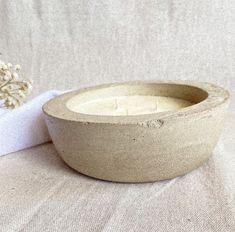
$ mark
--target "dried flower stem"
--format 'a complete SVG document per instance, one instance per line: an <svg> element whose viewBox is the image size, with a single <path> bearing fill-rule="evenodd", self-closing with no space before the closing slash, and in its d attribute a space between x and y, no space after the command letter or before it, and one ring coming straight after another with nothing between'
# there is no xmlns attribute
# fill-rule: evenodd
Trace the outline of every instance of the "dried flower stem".
<svg viewBox="0 0 235 232"><path fill-rule="evenodd" d="M0 98L3 102L2 107L9 108L15 108L21 105L24 101L28 94L31 92L32 88L32 81L30 80L25 80L19 79L20 65L15 65L14 69L12 68L12 64L8 63L9 64L5 64L5 63L0 61Z"/></svg>

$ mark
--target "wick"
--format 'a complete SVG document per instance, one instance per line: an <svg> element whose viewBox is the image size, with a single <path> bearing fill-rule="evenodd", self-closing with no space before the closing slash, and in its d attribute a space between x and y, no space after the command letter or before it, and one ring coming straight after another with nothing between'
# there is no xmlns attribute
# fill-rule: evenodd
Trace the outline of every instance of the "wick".
<svg viewBox="0 0 235 232"><path fill-rule="evenodd" d="M115 100L115 108L118 109L119 108L118 103L117 97Z"/></svg>
<svg viewBox="0 0 235 232"><path fill-rule="evenodd" d="M129 115L128 110L126 107L126 115Z"/></svg>

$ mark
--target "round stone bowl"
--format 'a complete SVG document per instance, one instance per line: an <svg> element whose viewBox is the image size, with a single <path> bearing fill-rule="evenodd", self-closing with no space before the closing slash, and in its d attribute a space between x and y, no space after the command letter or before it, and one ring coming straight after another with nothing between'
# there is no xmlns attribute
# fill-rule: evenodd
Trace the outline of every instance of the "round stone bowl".
<svg viewBox="0 0 235 232"><path fill-rule="evenodd" d="M168 179L185 174L198 167L210 156L218 140L223 126L226 109L229 101L229 95L226 90L213 84L187 81L137 81L122 83L108 84L79 90L63 94L46 103L43 108L48 129L55 147L62 158L69 166L83 174L103 180L122 182L149 182Z"/></svg>

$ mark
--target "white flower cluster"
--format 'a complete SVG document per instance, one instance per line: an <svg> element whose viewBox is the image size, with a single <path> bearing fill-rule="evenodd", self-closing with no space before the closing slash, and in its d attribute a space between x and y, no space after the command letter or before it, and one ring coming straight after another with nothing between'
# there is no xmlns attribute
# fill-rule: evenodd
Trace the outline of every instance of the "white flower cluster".
<svg viewBox="0 0 235 232"><path fill-rule="evenodd" d="M31 92L32 88L32 81L30 80L23 80L19 78L19 73L21 68L19 64L14 66L10 63L6 64L4 62L0 61L0 102L2 102L2 106L1 104L0 107L11 108L15 108L23 104L24 101L28 94Z"/></svg>

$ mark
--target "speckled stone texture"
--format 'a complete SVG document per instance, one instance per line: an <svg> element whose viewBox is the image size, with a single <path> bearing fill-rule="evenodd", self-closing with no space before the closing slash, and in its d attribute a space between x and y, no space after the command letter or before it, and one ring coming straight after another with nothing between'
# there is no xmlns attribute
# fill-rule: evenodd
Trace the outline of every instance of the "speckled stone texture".
<svg viewBox="0 0 235 232"><path fill-rule="evenodd" d="M218 140L223 124L229 97L228 92L217 86L206 83L201 83L186 81L155 81L143 82L139 81L126 83L105 85L72 92L59 96L51 100L43 106L50 135L58 152L66 163L73 168L84 174L101 179L113 181L126 182L146 182L167 179L182 175L194 169L202 164L211 154ZM106 96L133 95L137 93L144 94L177 97L195 102L194 105L174 111L163 112L150 114L130 116L115 116L91 115L74 112L68 109L66 104L73 96L80 96L82 102L88 99Z"/></svg>

